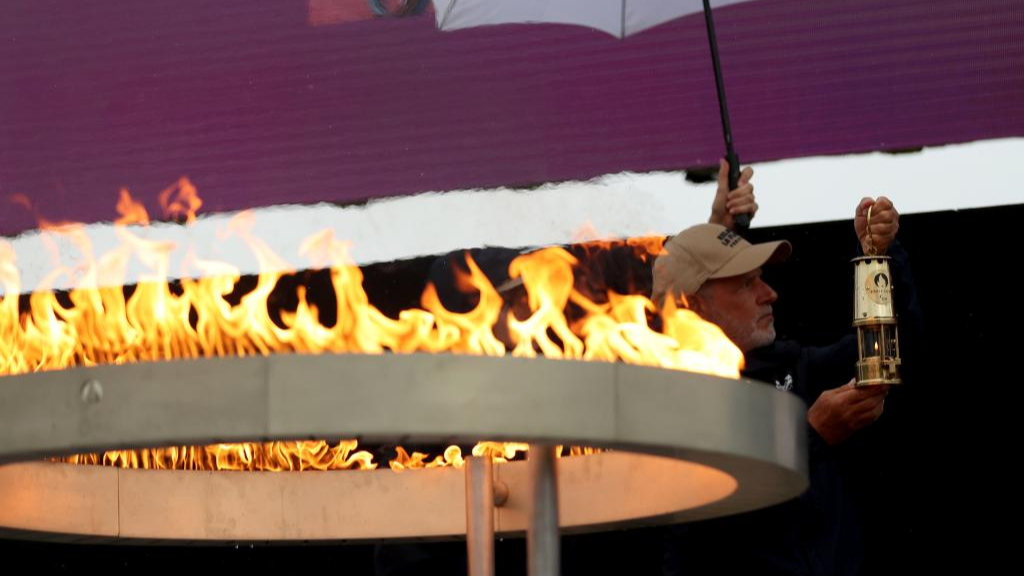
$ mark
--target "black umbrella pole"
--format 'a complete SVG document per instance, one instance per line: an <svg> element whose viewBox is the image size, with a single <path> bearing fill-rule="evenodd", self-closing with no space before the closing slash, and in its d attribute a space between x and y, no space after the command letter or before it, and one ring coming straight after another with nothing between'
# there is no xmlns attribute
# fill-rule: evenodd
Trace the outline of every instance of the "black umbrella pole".
<svg viewBox="0 0 1024 576"><path fill-rule="evenodd" d="M721 67L710 0L703 0L705 19L706 23L716 85L724 139L726 148L726 159L729 164L728 184L731 191L737 188L740 172L740 160L734 149L724 85L721 72ZM737 231L744 231L748 229L750 224L750 216L746 214L740 214L735 217Z"/></svg>
<svg viewBox="0 0 1024 576"><path fill-rule="evenodd" d="M729 165L728 181L729 189L734 191L738 186L738 182L740 175L740 161L737 153L730 147L727 151L725 158ZM750 225L750 215L746 213L741 213L734 216L736 231L741 232L748 230Z"/></svg>

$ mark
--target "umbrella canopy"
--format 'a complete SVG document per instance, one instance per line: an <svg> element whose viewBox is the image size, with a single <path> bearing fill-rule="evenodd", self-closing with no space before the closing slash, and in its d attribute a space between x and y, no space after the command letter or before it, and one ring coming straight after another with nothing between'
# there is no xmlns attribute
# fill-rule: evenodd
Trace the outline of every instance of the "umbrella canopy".
<svg viewBox="0 0 1024 576"><path fill-rule="evenodd" d="M529 0L522 2L504 2L492 0L469 0L461 3L456 0L435 0L438 27L443 30L453 30L475 26L517 23L577 24L601 30L621 38L681 17L703 11L707 28L725 147L725 157L729 164L728 184L730 189L737 188L740 172L740 160L734 146L712 12L712 5L721 6L750 0L692 0L673 2L654 0ZM749 227L750 219L748 214L737 214L736 226L741 232Z"/></svg>
<svg viewBox="0 0 1024 576"><path fill-rule="evenodd" d="M442 0L436 2L438 27L443 30L451 30L478 25L517 23L538 23L577 24L601 30L621 38L696 12L703 12L706 23L725 147L725 157L729 164L728 182L730 190L737 187L740 174L740 159L735 150L712 12L712 0L690 0L678 2L664 2L656 0L553 0L549 2L542 0L528 0L524 2L500 2L484 0L475 0L459 3L454 0ZM750 226L750 215L736 214L735 227L741 232ZM751 0L718 0L714 5L721 6Z"/></svg>
<svg viewBox="0 0 1024 576"><path fill-rule="evenodd" d="M702 12L704 8L702 0L667 1L663 0L530 0L508 1L480 0L434 0L435 10L438 27L443 30L455 30L493 24L527 23L573 24L593 28L621 38L637 33L681 17ZM709 5L716 7L753 0L712 0Z"/></svg>

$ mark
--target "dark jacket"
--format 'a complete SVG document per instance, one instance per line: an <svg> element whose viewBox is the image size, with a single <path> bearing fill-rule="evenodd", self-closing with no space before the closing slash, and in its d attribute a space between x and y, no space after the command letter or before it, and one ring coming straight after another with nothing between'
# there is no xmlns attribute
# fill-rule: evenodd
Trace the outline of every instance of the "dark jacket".
<svg viewBox="0 0 1024 576"><path fill-rule="evenodd" d="M809 489L797 499L765 509L737 516L671 527L666 534L664 574L669 575L696 574L793 574L806 575L858 574L861 566L862 544L855 508L842 474L842 446L829 446L808 424ZM810 407L822 392L844 384L854 377L857 351L855 334L850 334L833 345L822 347L803 346L793 341L779 341L747 354L743 376L800 396ZM914 347L920 344L923 328L922 316L905 251L896 242L890 249L897 312L899 316L901 355L905 359L914 357Z"/></svg>

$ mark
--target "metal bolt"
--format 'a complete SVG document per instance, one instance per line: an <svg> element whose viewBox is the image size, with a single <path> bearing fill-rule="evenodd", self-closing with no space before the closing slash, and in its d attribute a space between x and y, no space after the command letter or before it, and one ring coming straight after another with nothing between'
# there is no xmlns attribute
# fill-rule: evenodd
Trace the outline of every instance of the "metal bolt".
<svg viewBox="0 0 1024 576"><path fill-rule="evenodd" d="M496 480L493 485L494 497L494 507L502 507L508 500L510 492L507 484L501 481Z"/></svg>
<svg viewBox="0 0 1024 576"><path fill-rule="evenodd" d="M95 404L101 401L103 397L103 389L101 383L95 379L90 379L83 384L81 390L81 399L84 404Z"/></svg>

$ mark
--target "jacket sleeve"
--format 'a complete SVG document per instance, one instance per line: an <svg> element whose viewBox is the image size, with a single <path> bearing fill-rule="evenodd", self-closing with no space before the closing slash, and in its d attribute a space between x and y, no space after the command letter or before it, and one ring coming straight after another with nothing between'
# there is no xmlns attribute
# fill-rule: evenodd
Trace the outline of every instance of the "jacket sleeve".
<svg viewBox="0 0 1024 576"><path fill-rule="evenodd" d="M807 347L802 350L801 358L797 368L799 380L804 383L804 391L798 391L810 408L821 393L845 384L855 376L857 356L856 335L849 334L832 345L819 347ZM828 456L833 448L808 424L808 449L809 457L812 463Z"/></svg>
<svg viewBox="0 0 1024 576"><path fill-rule="evenodd" d="M914 282L907 252L899 242L895 241L890 247L888 254L892 259L892 272L894 279L894 298L897 312L900 353L905 365L909 358L911 365L920 357L925 331L925 320Z"/></svg>

